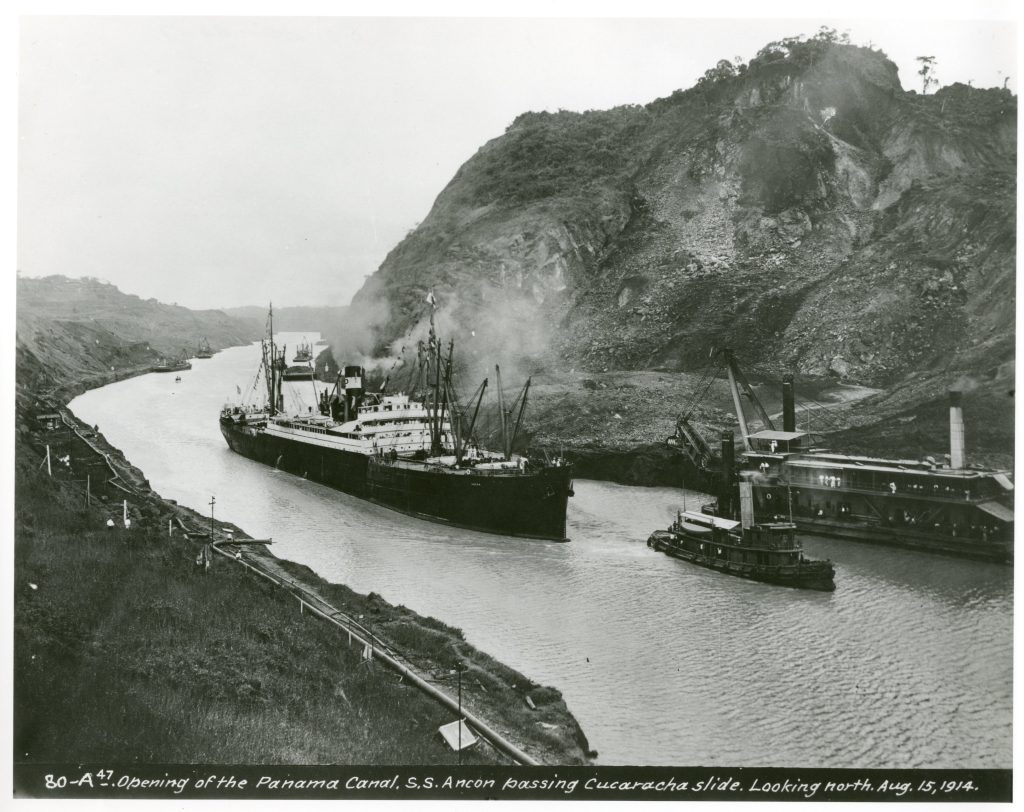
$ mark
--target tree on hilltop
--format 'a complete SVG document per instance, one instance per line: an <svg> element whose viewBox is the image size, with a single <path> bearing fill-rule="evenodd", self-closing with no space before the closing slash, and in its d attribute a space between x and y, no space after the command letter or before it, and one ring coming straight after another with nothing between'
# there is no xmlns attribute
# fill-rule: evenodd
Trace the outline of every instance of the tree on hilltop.
<svg viewBox="0 0 1024 812"><path fill-rule="evenodd" d="M938 80L935 76L935 62L936 58L933 56L918 56L915 60L922 64L918 73L922 78L922 94L927 94L929 87L938 84Z"/></svg>

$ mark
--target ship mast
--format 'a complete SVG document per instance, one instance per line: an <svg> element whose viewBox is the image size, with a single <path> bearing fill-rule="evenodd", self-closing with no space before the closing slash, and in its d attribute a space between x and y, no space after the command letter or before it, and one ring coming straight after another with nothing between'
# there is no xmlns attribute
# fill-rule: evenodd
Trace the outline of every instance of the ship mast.
<svg viewBox="0 0 1024 812"><path fill-rule="evenodd" d="M449 413L453 431L455 431L455 426L453 402L454 398L450 397L454 341L450 338L449 343L449 348L447 361L445 365L443 395L441 411L438 421L439 446L443 427L443 423L446 411Z"/></svg>
<svg viewBox="0 0 1024 812"><path fill-rule="evenodd" d="M271 361L271 399L270 416L277 414L277 369L276 350L274 342L272 302L271 301L269 311L269 334Z"/></svg>
<svg viewBox="0 0 1024 812"><path fill-rule="evenodd" d="M272 417L275 413L274 358L273 341L273 326L272 303L270 303L268 314L268 337L262 341L263 364L264 364L267 389L267 398L268 414Z"/></svg>
<svg viewBox="0 0 1024 812"><path fill-rule="evenodd" d="M523 389L517 399L519 403L519 408L517 417L513 431L509 440L509 447L507 457L511 457L511 451L517 439L524 415L527 402L528 394L532 378L528 378ZM516 403L514 402L510 412L515 409Z"/></svg>
<svg viewBox="0 0 1024 812"><path fill-rule="evenodd" d="M280 390L282 382L278 367L279 361L273 336L273 312L271 303L269 307L268 317L269 349L269 364L266 351L264 351L264 361L267 366L268 400L268 415L273 416L283 409L283 395Z"/></svg>
<svg viewBox="0 0 1024 812"><path fill-rule="evenodd" d="M441 353L440 345L436 335L434 317L434 309L433 302L431 302L429 345L428 350L431 354L431 359L435 365L435 380L433 386L433 400L430 424L431 442L431 455L437 456L441 454L440 439L441 424L439 418L440 413Z"/></svg>
<svg viewBox="0 0 1024 812"><path fill-rule="evenodd" d="M502 449L503 455L506 460L509 458L507 416L505 411L503 394L500 371L500 367L496 365L495 370L496 374L499 417L501 425L502 443Z"/></svg>
<svg viewBox="0 0 1024 812"><path fill-rule="evenodd" d="M453 347L453 341L450 341L449 350L449 356L444 378L445 396L450 423L453 447L457 463L462 459L464 438L462 432L463 411L455 393L452 379L453 369L452 359Z"/></svg>
<svg viewBox="0 0 1024 812"><path fill-rule="evenodd" d="M464 437L472 439L473 433L483 396L488 384L488 380L486 377L480 386L476 395L476 403L472 417L467 431ZM464 444L460 443L460 449L457 455L457 461L461 463L462 455L465 451Z"/></svg>

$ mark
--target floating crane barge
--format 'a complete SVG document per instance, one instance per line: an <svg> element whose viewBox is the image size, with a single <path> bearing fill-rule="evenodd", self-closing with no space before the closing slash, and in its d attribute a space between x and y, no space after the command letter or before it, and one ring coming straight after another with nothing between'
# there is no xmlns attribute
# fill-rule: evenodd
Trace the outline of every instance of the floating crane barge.
<svg viewBox="0 0 1024 812"><path fill-rule="evenodd" d="M670 443L703 464L703 474L713 474L720 484L719 515L736 516L736 480L750 478L754 515L760 519L792 520L799 530L810 533L1001 562L1012 562L1014 521L1012 473L966 465L961 392L950 391L950 453L948 462L878 458L833 452L816 446L814 434L796 429L793 378L783 379L783 429L777 430L727 350L724 354L743 445L738 457L733 451L731 431L716 462L707 445L683 417ZM748 428L740 388L758 410L764 429L753 432Z"/></svg>

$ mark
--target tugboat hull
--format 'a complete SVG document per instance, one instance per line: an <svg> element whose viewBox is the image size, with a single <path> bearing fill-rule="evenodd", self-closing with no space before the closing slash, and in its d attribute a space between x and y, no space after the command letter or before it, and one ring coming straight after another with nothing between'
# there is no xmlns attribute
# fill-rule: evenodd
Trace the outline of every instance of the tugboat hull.
<svg viewBox="0 0 1024 812"><path fill-rule="evenodd" d="M730 545L719 536L697 535L671 530L656 531L647 539L647 545L655 550L696 565L734 576L776 585L820 591L835 591L834 568L829 561L812 561L804 559L800 553L794 554L792 563L764 563L754 560L760 557L757 550L744 550L739 547Z"/></svg>

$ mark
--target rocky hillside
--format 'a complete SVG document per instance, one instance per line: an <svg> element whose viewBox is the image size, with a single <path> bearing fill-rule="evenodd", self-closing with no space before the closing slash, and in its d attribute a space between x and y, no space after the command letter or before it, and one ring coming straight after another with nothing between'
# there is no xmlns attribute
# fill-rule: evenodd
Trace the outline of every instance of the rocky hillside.
<svg viewBox="0 0 1024 812"><path fill-rule="evenodd" d="M863 402L863 416L900 413L940 397L954 383L1002 405L1007 431L1012 432L1015 285L1016 99L1009 91L954 85L925 96L902 87L895 66L881 51L839 43L830 33L769 44L747 66L721 62L692 87L646 105L602 111L523 114L464 164L438 198L425 221L395 248L354 299L352 311L367 314L378 350L399 350L422 334L425 296L434 289L442 326L460 333L469 355L535 370L699 372L713 347L732 346L744 364L774 377L786 373L884 388L887 398Z"/></svg>
<svg viewBox="0 0 1024 812"><path fill-rule="evenodd" d="M185 349L194 352L201 338L206 337L214 350L249 342L260 338L262 323L256 326L229 318L221 311L196 311L122 293L115 286L92 279L70 279L60 275L41 278L19 278L17 285L17 310L16 375L19 398L28 390L39 392L59 389L67 382L127 374L164 356L179 356Z"/></svg>

